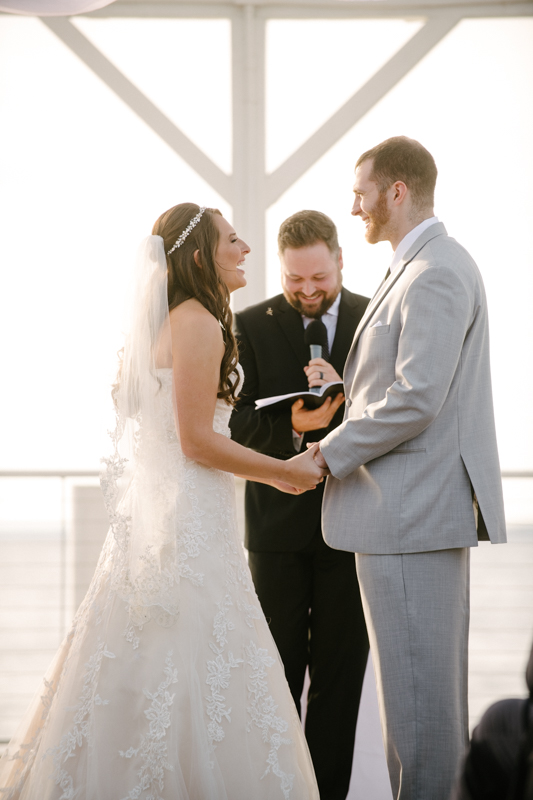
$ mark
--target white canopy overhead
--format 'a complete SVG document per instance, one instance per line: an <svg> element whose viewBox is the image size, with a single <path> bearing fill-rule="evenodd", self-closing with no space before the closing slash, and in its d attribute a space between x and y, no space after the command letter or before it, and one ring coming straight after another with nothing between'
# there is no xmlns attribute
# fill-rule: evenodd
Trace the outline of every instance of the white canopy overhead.
<svg viewBox="0 0 533 800"><path fill-rule="evenodd" d="M21 14L40 16L69 16L77 14L85 13L99 9L110 4L114 0L7 0L9 1L0 3L0 11Z"/></svg>

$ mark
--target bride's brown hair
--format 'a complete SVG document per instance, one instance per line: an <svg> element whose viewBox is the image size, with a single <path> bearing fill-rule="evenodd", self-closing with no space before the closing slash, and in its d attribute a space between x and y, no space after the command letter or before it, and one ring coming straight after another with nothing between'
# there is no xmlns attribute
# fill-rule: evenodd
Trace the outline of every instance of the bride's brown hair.
<svg viewBox="0 0 533 800"><path fill-rule="evenodd" d="M238 350L232 327L233 318L230 306L230 295L226 285L219 276L216 266L215 257L219 239L219 232L213 220L215 214L222 216L218 209L206 208L199 222L188 235L182 245L171 254L166 256L168 271L168 303L170 311L189 298L196 298L223 326L224 352L220 367L219 389L217 396L233 405L236 400L238 377L235 373L235 368L238 358ZM172 248L176 241L199 211L199 206L192 203L183 203L173 207L162 214L154 224L152 234L163 237L165 253ZM198 249L198 263L195 261L194 254Z"/></svg>

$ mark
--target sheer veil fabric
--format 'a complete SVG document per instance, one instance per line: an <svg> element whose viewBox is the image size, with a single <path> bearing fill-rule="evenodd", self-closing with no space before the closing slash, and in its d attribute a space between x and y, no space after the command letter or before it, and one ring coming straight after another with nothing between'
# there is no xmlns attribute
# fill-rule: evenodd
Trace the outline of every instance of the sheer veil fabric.
<svg viewBox="0 0 533 800"><path fill-rule="evenodd" d="M168 420L162 411L161 398L162 383L159 374L160 364L172 364L170 328L167 293L167 263L161 236L148 236L141 244L138 251L134 293L130 313L129 333L126 338L119 375L113 393L117 418L115 431L111 435L115 450L110 458L102 459L105 466L101 476L101 485L120 562L115 589L127 605L133 625L142 625L152 616L162 625L173 625L179 609L179 568L175 535L179 500L172 491L172 485L183 483L183 475L176 475L177 464L171 442L167 436ZM135 502L121 509L119 499L119 480L130 475L127 487Z"/></svg>
<svg viewBox="0 0 533 800"><path fill-rule="evenodd" d="M254 590L237 528L233 474L192 462L181 450L174 395L167 296L167 267L162 238L151 235L141 245L129 328L114 396L118 422L112 436L114 451L104 462L102 485L111 524L93 580L70 629L0 764L0 797L6 800L316 800L319 796L307 745L278 654ZM213 423L215 433L229 437L230 405L218 398Z"/></svg>

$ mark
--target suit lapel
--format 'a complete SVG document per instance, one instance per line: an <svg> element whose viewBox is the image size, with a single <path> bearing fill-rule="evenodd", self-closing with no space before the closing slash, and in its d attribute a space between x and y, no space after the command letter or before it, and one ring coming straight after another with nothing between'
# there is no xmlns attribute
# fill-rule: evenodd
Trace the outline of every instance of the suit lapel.
<svg viewBox="0 0 533 800"><path fill-rule="evenodd" d="M353 341L354 346L361 332L369 319L390 291L404 270L406 265L403 260L394 272L382 285L370 302L356 330Z"/></svg>
<svg viewBox="0 0 533 800"><path fill-rule="evenodd" d="M304 340L304 329L302 317L288 302L282 294L278 302L273 310L277 321L302 366L307 366L309 359L309 349Z"/></svg>
<svg viewBox="0 0 533 800"><path fill-rule="evenodd" d="M379 289L375 296L371 300L358 326L354 336L351 351L352 352L362 331L371 317L395 284L404 271L409 262L413 260L427 242L439 235L446 235L446 230L443 224L439 222L432 225L422 233L409 249L394 271Z"/></svg>

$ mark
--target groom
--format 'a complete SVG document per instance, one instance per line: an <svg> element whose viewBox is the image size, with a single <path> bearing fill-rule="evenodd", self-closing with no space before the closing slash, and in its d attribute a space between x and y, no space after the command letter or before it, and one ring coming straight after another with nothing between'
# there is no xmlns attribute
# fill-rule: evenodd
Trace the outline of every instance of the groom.
<svg viewBox="0 0 533 800"><path fill-rule="evenodd" d="M450 236L432 212L437 170L431 154L417 141L395 136L363 154L356 163L353 214L363 220L367 242L390 241L394 252L390 268L356 330L344 371L346 406L343 422L322 440L315 459L330 470L323 503L323 531L329 546L354 552L376 675L388 767L395 800L447 800L467 739L467 648L469 613L469 550L481 538L505 542L505 524L491 391L487 305L481 275L469 254Z"/></svg>

